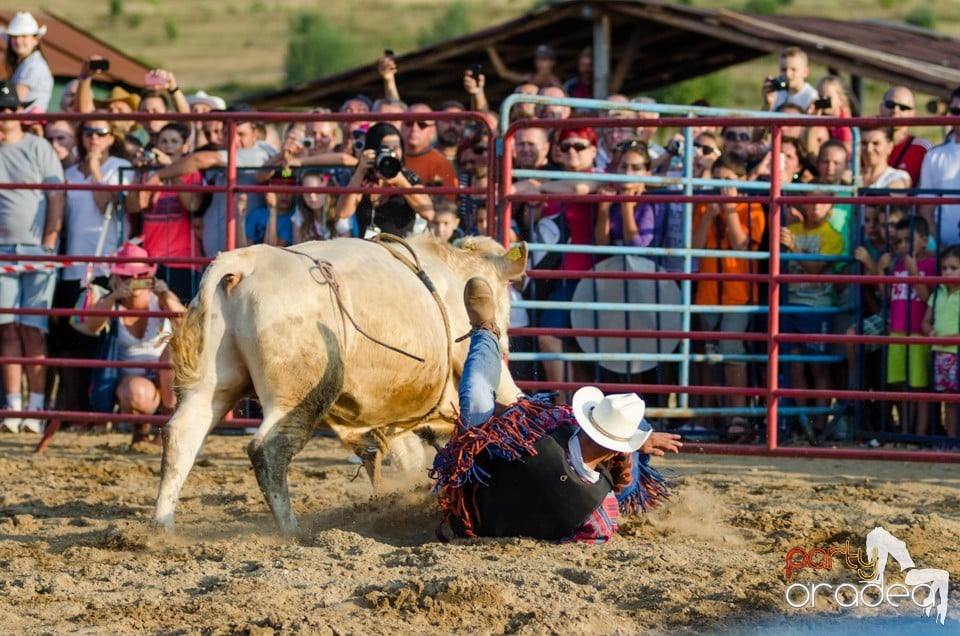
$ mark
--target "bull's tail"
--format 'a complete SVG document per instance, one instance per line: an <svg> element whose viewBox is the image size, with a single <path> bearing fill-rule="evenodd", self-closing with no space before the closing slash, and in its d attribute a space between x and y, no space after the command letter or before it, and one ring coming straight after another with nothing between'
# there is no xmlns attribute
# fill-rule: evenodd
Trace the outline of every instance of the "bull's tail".
<svg viewBox="0 0 960 636"><path fill-rule="evenodd" d="M241 262L221 255L210 267L202 279L199 292L189 306L178 327L174 328L170 346L175 374L175 382L178 392L186 391L196 386L202 378L200 363L203 354L204 334L208 332L209 322L209 308L219 286L228 295L244 275L242 271L236 271ZM229 264L225 261L234 261Z"/></svg>

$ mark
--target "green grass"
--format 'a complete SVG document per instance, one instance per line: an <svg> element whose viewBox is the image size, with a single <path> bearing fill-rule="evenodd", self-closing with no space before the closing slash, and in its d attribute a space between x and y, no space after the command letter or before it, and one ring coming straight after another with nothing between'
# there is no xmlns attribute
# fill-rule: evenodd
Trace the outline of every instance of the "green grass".
<svg viewBox="0 0 960 636"><path fill-rule="evenodd" d="M386 47L402 53L415 49L417 38L455 0L350 0L319 3L314 0L216 0L204 3L197 0L123 0L121 18L110 20L111 0L44 0L42 7L69 20L130 55L151 64L172 70L185 89L217 90L230 99L251 90L282 86L289 17L296 10L321 11L330 24L349 33L356 40L358 58L373 61ZM879 18L900 22L919 11L933 11L938 31L960 36L960 2L928 0L794 0L780 9L783 13L817 15L841 19L858 18ZM758 78L776 69L776 58L770 57L729 69L729 103L714 103L719 106L754 107L758 102ZM474 7L469 19L479 29L519 16L535 4L532 0L458 0ZM747 0L690 0L684 4L702 7L741 9ZM872 113L885 87L866 81L865 113ZM811 68L812 82L825 73L825 69ZM25 2L23 8L38 10L42 5Z"/></svg>

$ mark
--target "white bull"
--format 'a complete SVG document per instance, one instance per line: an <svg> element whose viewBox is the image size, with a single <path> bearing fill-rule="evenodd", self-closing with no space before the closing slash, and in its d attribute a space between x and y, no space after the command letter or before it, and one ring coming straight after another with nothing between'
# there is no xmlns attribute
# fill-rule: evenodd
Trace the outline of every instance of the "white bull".
<svg viewBox="0 0 960 636"><path fill-rule="evenodd" d="M172 343L180 404L165 429L160 488L153 523L172 529L177 498L205 438L241 398L257 396L263 408L263 421L247 448L259 485L282 531L293 534L298 526L290 504L286 473L291 458L303 448L317 425L328 425L349 448L398 448L389 442L411 437L410 429L423 424L453 422L459 379L469 343L453 340L470 329L462 299L464 284L471 276L486 276L499 295L497 320L505 339L509 308L507 281L523 274L526 262L526 246L505 255L502 247L490 239L470 239L458 250L424 235L404 244L347 239L307 243L284 249L259 245L222 254L210 265ZM498 395L507 402L514 401L519 392L505 366ZM376 487L380 452L366 464ZM425 276L417 275L416 260Z"/></svg>

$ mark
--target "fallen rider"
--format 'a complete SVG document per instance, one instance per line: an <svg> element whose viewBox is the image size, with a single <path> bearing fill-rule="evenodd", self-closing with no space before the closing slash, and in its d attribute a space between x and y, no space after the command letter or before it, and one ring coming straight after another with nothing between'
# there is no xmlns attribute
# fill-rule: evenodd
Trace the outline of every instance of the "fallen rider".
<svg viewBox="0 0 960 636"><path fill-rule="evenodd" d="M616 533L619 513L632 514L655 507L669 496L664 479L648 465L649 456L680 452L680 435L653 431L643 418L645 403L636 393L605 395L596 387L583 387L574 394L572 406L558 405L523 397L500 414L495 414L495 401L501 366L493 290L484 278L472 278L465 284L464 301L471 324L470 345L459 387L460 417L455 435L437 455L431 473L444 517L456 536L523 536L561 542L605 543Z"/></svg>

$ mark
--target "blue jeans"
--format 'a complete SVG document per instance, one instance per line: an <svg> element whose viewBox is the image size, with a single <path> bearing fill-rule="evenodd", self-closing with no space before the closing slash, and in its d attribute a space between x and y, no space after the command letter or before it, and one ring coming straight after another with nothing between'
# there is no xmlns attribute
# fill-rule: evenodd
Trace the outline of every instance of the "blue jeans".
<svg viewBox="0 0 960 636"><path fill-rule="evenodd" d="M478 330L471 334L469 348L459 386L459 395L461 422L468 428L476 426L488 420L494 413L497 388L500 380L502 365L502 355L498 341L490 331Z"/></svg>

